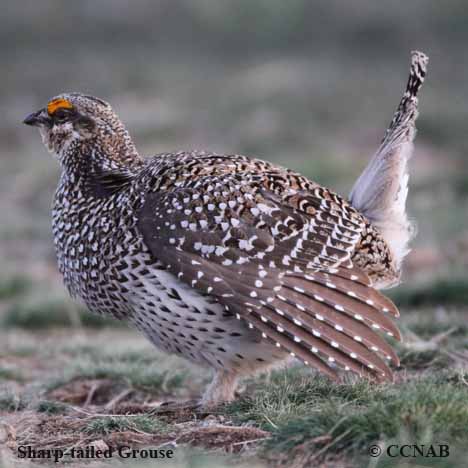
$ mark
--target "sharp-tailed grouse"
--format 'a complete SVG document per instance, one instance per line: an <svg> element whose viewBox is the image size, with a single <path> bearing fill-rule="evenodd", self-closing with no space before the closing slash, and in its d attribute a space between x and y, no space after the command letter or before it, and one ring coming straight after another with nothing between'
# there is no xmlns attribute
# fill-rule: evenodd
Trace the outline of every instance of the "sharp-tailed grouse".
<svg viewBox="0 0 468 468"><path fill-rule="evenodd" d="M409 80L402 100L376 154L355 185L347 200L301 175L268 162L237 155L191 152L160 154L145 160L139 155L127 130L106 101L77 93L61 94L23 122L39 127L45 147L57 155L63 170L53 203L53 233L60 271L72 296L81 298L91 311L131 322L158 347L215 369L215 376L202 401L208 406L233 399L238 378L265 369L292 356L334 378L341 369L379 380L393 378L387 361L398 364L398 357L381 334L401 338L391 318L399 313L392 302L376 290L397 284L412 230L405 211L408 178L407 161L411 154L417 114L417 93L425 77L427 57L416 51L412 56Z"/></svg>

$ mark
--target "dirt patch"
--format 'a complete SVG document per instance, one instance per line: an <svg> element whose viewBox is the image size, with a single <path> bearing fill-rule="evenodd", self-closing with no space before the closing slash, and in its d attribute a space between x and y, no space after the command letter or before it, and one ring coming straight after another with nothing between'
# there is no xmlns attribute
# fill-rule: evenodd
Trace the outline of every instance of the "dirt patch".
<svg viewBox="0 0 468 468"><path fill-rule="evenodd" d="M161 401L154 401L154 395L138 389L133 388L124 382L120 382L110 379L89 379L78 378L59 386L45 395L47 399L84 407L95 406L104 406L107 412L113 412L116 414L127 414L131 413L148 412Z"/></svg>
<svg viewBox="0 0 468 468"><path fill-rule="evenodd" d="M163 425L161 431L147 432L136 426L128 430L112 430L108 433L91 432L90 428L96 427L96 421L117 418L127 418L124 414L117 415L104 413L104 407L92 407L92 411L73 409L66 415L42 415L29 411L8 415L8 420L2 426L2 441L13 453L17 453L18 447L27 445L36 450L58 449L67 450L73 447L80 448L94 446L104 449L108 447L118 448L127 447L138 448L152 446L190 446L231 453L236 453L249 449L267 439L270 434L258 428L247 426L235 426L222 415L212 415L205 412L196 412L179 408L173 411L167 410L158 415L157 411L151 411L147 405L139 405L133 404L125 408L133 414L129 418L130 424L135 415L143 415L147 418ZM120 405L120 411L126 406ZM84 390L80 395L84 395Z"/></svg>
<svg viewBox="0 0 468 468"><path fill-rule="evenodd" d="M59 387L48 393L47 398L67 403L86 406L93 403L97 404L101 404L109 402L119 389L121 386L110 380L104 379L95 379L89 380L77 379Z"/></svg>
<svg viewBox="0 0 468 468"><path fill-rule="evenodd" d="M227 452L234 453L241 451L245 446L259 443L267 439L270 435L270 433L254 427L242 426L238 426L218 425L217 424L207 427L197 427L182 434L176 441L180 444L188 444L209 449L222 449Z"/></svg>

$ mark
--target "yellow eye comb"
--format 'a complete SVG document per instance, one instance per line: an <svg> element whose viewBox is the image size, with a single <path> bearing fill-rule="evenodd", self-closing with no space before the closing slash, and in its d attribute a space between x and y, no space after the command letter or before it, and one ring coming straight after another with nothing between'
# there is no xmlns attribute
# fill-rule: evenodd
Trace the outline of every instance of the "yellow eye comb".
<svg viewBox="0 0 468 468"><path fill-rule="evenodd" d="M47 108L47 112L51 115L59 109L62 108L69 109L73 108L73 105L67 100L62 98L58 98L53 100L48 103Z"/></svg>

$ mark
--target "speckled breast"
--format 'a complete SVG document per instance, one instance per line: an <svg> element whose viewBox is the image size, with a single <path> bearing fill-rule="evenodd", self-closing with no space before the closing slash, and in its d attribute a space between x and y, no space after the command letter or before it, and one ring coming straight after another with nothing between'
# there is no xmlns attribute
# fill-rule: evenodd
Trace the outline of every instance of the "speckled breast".
<svg viewBox="0 0 468 468"><path fill-rule="evenodd" d="M54 240L59 269L63 276L64 282L72 296L81 299L91 311L101 314L108 314L120 319L126 319L132 310L125 296L129 290L125 285L127 279L120 274L121 260L132 252L137 252L142 250L141 241L137 235L132 218L123 201L117 197L106 199L98 199L84 196L77 187L70 188L70 180L60 184L54 200L52 215Z"/></svg>

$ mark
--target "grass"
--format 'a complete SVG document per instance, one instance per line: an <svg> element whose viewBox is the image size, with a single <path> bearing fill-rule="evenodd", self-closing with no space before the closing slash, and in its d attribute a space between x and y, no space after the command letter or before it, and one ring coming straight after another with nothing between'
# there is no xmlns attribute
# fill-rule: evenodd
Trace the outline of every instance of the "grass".
<svg viewBox="0 0 468 468"><path fill-rule="evenodd" d="M20 276L14 276L6 278L0 278L0 300L10 299L18 296L26 292L30 287L31 283L27 278Z"/></svg>
<svg viewBox="0 0 468 468"><path fill-rule="evenodd" d="M403 368L408 369L425 369L423 368L442 369L446 368L450 363L450 357L442 353L438 350L431 349L429 350L418 350L406 349L400 353L400 363Z"/></svg>
<svg viewBox="0 0 468 468"><path fill-rule="evenodd" d="M54 299L40 302L27 302L23 301L10 304L3 315L1 321L1 325L6 328L10 328L14 327L31 330L37 330L46 329L52 327L61 327L82 326L92 328L102 328L106 326L116 326L120 321L103 318L98 315L89 312L83 309L77 309L75 305L67 300Z"/></svg>
<svg viewBox="0 0 468 468"><path fill-rule="evenodd" d="M24 377L22 375L17 369L8 368L4 367L0 367L0 381L5 380L9 380L22 381Z"/></svg>
<svg viewBox="0 0 468 468"><path fill-rule="evenodd" d="M83 432L94 435L107 435L113 432L131 431L149 433L165 433L169 431L169 427L167 423L152 416L144 415L137 415L133 416L109 416L93 418L83 429Z"/></svg>
<svg viewBox="0 0 468 468"><path fill-rule="evenodd" d="M277 466L281 465L314 466L319 463L343 467L353 466L394 467L403 462L384 455L372 461L367 453L369 445L378 444L384 449L390 444L419 443L428 445L448 442L453 449L448 467L464 466L458 458L468 440L468 385L468 329L463 308L453 306L444 308L421 305L409 307L403 308L399 322L404 338L403 343L396 343L402 366L394 384L375 385L349 377L341 384L334 384L301 366L274 372L270 375L248 380L244 396L208 415L191 411L154 414L154 405L164 400L197 398L209 379L207 372L196 370L184 361L158 352L148 343L132 331L121 328L70 327L71 320L66 326L43 332L42 327L52 318L38 319L39 326L7 327L4 332L9 339L0 341L0 359L7 359L0 366L0 376L9 386L0 390L0 411L13 421L22 421L27 413L35 416L24 435L25 442L31 437L39 444L75 444L79 440L103 440L110 444L123 443L132 446L157 446L179 440L181 446L201 446L205 454L214 450L241 451L236 459L219 458L217 466L231 466L233 462L245 463L249 456L260 466ZM66 316L60 309L65 303L58 301L51 310ZM37 303L37 315L44 315L44 303ZM423 466L432 466L422 459L411 460Z"/></svg>
<svg viewBox="0 0 468 468"><path fill-rule="evenodd" d="M442 305L447 306L451 305L462 306L468 305L468 279L465 277L456 278L447 278L435 279L427 283L410 287L401 286L388 294L398 303L400 307L416 307Z"/></svg>
<svg viewBox="0 0 468 468"><path fill-rule="evenodd" d="M416 309L409 313L407 313L403 319L402 328L412 333L427 339L445 333L450 332L449 336L451 340L463 341L463 339L468 333L468 324L466 323L464 310L458 312L453 308L448 309L442 308L436 310L425 307Z"/></svg>
<svg viewBox="0 0 468 468"><path fill-rule="evenodd" d="M187 373L177 369L175 370L167 369L165 364L159 367L155 359L151 362L144 359L135 359L132 355L131 358L127 359L121 357L117 358L85 359L79 358L74 361L64 373L57 378L52 380L48 386L49 390L56 388L68 382L78 379L109 379L116 382L121 382L133 388L156 393L160 392L165 393L173 393L183 385L187 377Z"/></svg>
<svg viewBox="0 0 468 468"><path fill-rule="evenodd" d="M63 414L67 413L68 409L68 406L58 401L40 400L36 406L36 411L39 413L45 413L50 415Z"/></svg>
<svg viewBox="0 0 468 468"><path fill-rule="evenodd" d="M468 361L468 330L463 313L449 312L444 309L434 311L426 308L415 310L404 317L405 323L401 326L404 339L402 343L395 343L400 359L402 368L409 370L438 369L442 370L446 368L467 366Z"/></svg>
<svg viewBox="0 0 468 468"><path fill-rule="evenodd" d="M8 388L2 389L0 386L0 411L10 412L14 412L22 410L26 407L26 403L22 397Z"/></svg>
<svg viewBox="0 0 468 468"><path fill-rule="evenodd" d="M260 466L282 465L313 466L319 463L328 463L332 466L367 466L378 467L397 466L403 459L395 460L383 455L377 460L371 460L367 453L369 445L378 444L384 448L390 444L414 443L435 444L448 442L454 451L450 458L451 467L464 466L458 459L461 449L468 441L468 418L467 329L463 310L441 310L437 308L402 310L401 322L405 343L397 345L403 368L396 373L396 383L376 385L347 376L343 383L335 384L301 366L275 371L271 375L249 379L242 397L210 414L190 411L154 414L154 403L177 397L184 399L198 397L208 380L207 373L195 370L183 360L161 354L131 332L116 328L101 330L85 329L63 333L56 330L53 339L45 343L36 333L28 330L17 331L3 351L0 339L0 357L17 356L16 350L36 348L36 353L19 356L22 380L13 379L17 365L0 367L12 388L4 388L0 393L0 412L20 422L28 413L38 420L29 424L24 440L33 437L37 444L73 444L82 439L124 443L131 446L161 445L179 439L179 445L200 446L208 453L213 450L241 451L236 461L243 464L249 456ZM28 374L35 366L25 364L34 358L44 371L34 376ZM233 460L221 458L218 466L230 466ZM115 399L115 406L106 406ZM22 440L20 426L18 440Z"/></svg>
<svg viewBox="0 0 468 468"><path fill-rule="evenodd" d="M395 385L374 386L364 382L349 383L337 385L322 377L306 378L300 373L290 372L286 375L278 374L269 385L262 388L252 397L233 403L226 410L239 423L253 423L272 433L272 437L265 444L264 449L270 458L273 452L282 453L293 453L298 449L316 453L325 447L328 454L333 452L355 456L365 453L370 444L397 438L403 429L408 433L412 443L422 443L430 432L432 441L450 441L455 444L468 443L468 404L468 388L465 381L467 374L448 373L435 376L427 375Z"/></svg>

